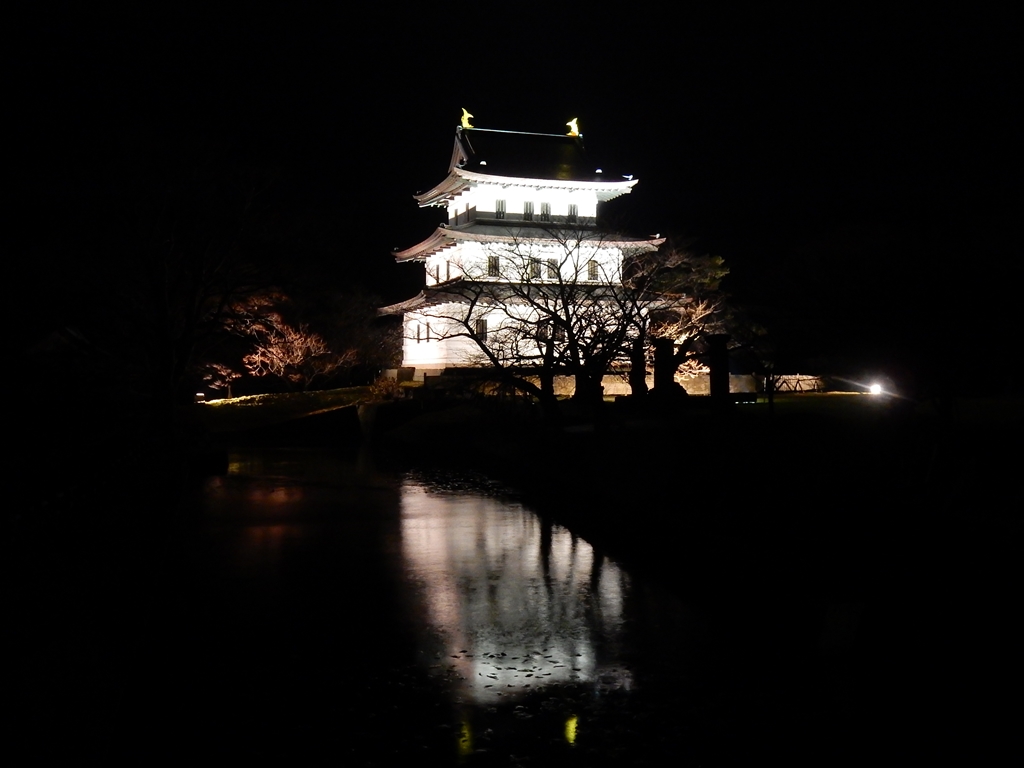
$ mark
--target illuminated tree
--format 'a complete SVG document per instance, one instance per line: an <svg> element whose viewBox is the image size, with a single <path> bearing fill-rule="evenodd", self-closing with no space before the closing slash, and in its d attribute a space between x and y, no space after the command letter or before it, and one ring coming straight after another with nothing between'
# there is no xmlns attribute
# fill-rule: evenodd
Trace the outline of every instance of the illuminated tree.
<svg viewBox="0 0 1024 768"><path fill-rule="evenodd" d="M289 303L287 298L277 293L264 293L253 295L234 305L227 325L232 332L246 340L250 350L241 358L245 370L254 377L273 376L306 390L317 381L329 379L341 369L354 365L359 359L358 348L333 349L321 335L311 330L307 323L288 322L283 314Z"/></svg>
<svg viewBox="0 0 1024 768"><path fill-rule="evenodd" d="M636 330L632 337L630 381L634 394L646 393L646 372L653 368L655 388L678 390L674 375L681 367L690 374L703 373L708 370L700 359L704 351L703 340L710 336L727 332L730 327L730 312L720 288L720 282L729 273L721 257L694 254L684 248L667 247L652 255L644 255L629 266L626 281L633 304L631 316Z"/></svg>
<svg viewBox="0 0 1024 768"><path fill-rule="evenodd" d="M349 349L341 353L333 353L321 336L310 331L307 325L292 326L284 322L279 314L268 315L253 335L255 342L254 349L243 358L243 362L249 373L255 376L273 375L301 386L306 390L317 378L326 378L345 365L351 365L354 353Z"/></svg>
<svg viewBox="0 0 1024 768"><path fill-rule="evenodd" d="M229 399L232 395L232 383L242 377L242 373L237 369L219 362L210 362L203 365L202 380L206 386L216 390L224 390Z"/></svg>

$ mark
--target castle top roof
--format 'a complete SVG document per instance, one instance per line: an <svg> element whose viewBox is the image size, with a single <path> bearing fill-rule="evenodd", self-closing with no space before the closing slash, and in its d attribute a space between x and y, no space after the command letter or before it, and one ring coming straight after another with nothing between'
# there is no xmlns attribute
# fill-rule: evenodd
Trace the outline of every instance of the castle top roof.
<svg viewBox="0 0 1024 768"><path fill-rule="evenodd" d="M495 176L564 181L603 181L603 176L587 157L581 136L577 135L532 133L478 128L458 128L455 140L462 150L459 166L467 170Z"/></svg>
<svg viewBox="0 0 1024 768"><path fill-rule="evenodd" d="M459 127L456 134L448 175L443 181L428 191L413 196L423 206L442 204L476 183L502 183L535 185L539 181L544 186L593 189L601 202L626 194L637 181L630 177L606 173L587 158L580 135L534 133Z"/></svg>

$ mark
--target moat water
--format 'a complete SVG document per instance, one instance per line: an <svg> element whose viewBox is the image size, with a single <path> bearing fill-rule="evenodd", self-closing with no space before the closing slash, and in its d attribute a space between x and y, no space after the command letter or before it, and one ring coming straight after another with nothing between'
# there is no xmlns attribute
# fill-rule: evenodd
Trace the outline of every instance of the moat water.
<svg viewBox="0 0 1024 768"><path fill-rule="evenodd" d="M20 710L16 729L40 758L82 753L119 760L139 756L362 765L662 765L680 759L703 765L747 763L773 755L794 764L858 764L894 735L907 744L928 729L908 723L968 722L930 701L959 703L960 696L932 697L953 674L960 674L959 690L967 690L965 659L947 653L953 624L936 619L935 630L920 620L937 603L909 590L921 568L846 595L789 589L799 582L770 578L778 537L761 559L764 578L751 592L715 589L708 575L682 562L637 570L483 478L452 472L383 472L367 461L320 450L232 453L227 474L208 478L177 504L177 521L154 515L139 531L118 523L54 545L46 562L31 553L19 555L22 598L11 611L13 696ZM623 511L623 525L647 525L668 552L658 517ZM144 519L152 507L140 499L128 519ZM687 541L679 560L700 548Z"/></svg>
<svg viewBox="0 0 1024 768"><path fill-rule="evenodd" d="M195 614L208 642L194 652L204 659L196 683L208 712L210 698L223 700L227 711L201 725L208 741L255 755L352 758L359 764L385 764L428 756L433 764L655 764L670 756L715 759L781 752L799 755L802 743L820 746L821 735L778 729L779 710L794 706L791 687L813 696L800 669L778 670L766 649L774 643L756 619L709 617L661 585L631 572L573 532L542 518L500 488L480 478L450 473L388 475L325 452L233 454L227 476L208 479L198 497L203 523L192 559L199 592ZM848 635L857 613L842 606L833 628Z"/></svg>
<svg viewBox="0 0 1024 768"><path fill-rule="evenodd" d="M639 582L614 561L565 528L545 520L485 480L455 475L387 475L322 453L232 455L228 475L207 480L199 498L205 523L194 559L204 584L204 623L212 629L226 699L243 700L244 718L227 718L240 737L250 729L254 700L284 729L270 740L272 752L350 755L370 764L428 752L434 761L511 763L526 758L595 761L641 748L631 741L645 737L631 718L655 700L660 708L698 705L699 669L707 663L700 622L670 593ZM262 678L266 688L240 696Z"/></svg>

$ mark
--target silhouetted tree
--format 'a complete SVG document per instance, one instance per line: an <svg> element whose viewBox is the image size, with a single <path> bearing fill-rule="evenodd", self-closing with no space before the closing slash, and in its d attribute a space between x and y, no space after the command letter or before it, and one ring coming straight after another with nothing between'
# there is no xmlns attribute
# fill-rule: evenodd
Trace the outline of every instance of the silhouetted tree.
<svg viewBox="0 0 1024 768"><path fill-rule="evenodd" d="M464 337L473 341L475 351L466 362L490 367L511 385L551 406L554 401L553 380L557 373L575 378L575 398L590 403L600 400L604 375L628 371L634 393L645 393L650 348L655 337L667 336L680 345L712 329L721 305L717 284L727 271L718 257L697 257L682 249L654 248L642 241L617 240L590 230L545 230L543 239L533 230L507 233L502 246L492 247L486 262L463 267L460 275L430 290L432 317L442 321L436 332L440 338Z"/></svg>
<svg viewBox="0 0 1024 768"><path fill-rule="evenodd" d="M632 326L629 339L630 381L632 394L639 396L647 393L647 374L653 367L656 389L660 381L673 381L676 370L684 364L698 370L697 357L701 349L699 341L709 334L721 332L727 309L724 296L720 290L720 282L729 273L721 257L695 254L683 247L665 244L657 252L636 254L624 264L625 301L624 314ZM671 360L664 353L672 349Z"/></svg>

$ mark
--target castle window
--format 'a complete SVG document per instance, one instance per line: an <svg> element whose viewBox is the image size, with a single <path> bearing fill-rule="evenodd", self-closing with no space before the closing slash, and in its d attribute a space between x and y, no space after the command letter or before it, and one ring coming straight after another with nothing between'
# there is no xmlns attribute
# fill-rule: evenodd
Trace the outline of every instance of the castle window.
<svg viewBox="0 0 1024 768"><path fill-rule="evenodd" d="M588 263L588 280L593 281L597 281L599 278L599 269L598 262L594 260L590 260Z"/></svg>
<svg viewBox="0 0 1024 768"><path fill-rule="evenodd" d="M496 255L488 255L488 276L492 277L496 277L500 276L500 258Z"/></svg>
<svg viewBox="0 0 1024 768"><path fill-rule="evenodd" d="M416 342L421 344L422 338L422 332L421 327L417 322L416 327Z"/></svg>
<svg viewBox="0 0 1024 768"><path fill-rule="evenodd" d="M538 341L546 341L553 337L554 341L560 342L565 340L566 336L564 328L550 320L542 320L538 322L537 337Z"/></svg>
<svg viewBox="0 0 1024 768"><path fill-rule="evenodd" d="M540 208L540 220L543 222L551 222L551 204L542 202Z"/></svg>
<svg viewBox="0 0 1024 768"><path fill-rule="evenodd" d="M486 340L488 329L487 319L476 319L474 327L474 338L480 341Z"/></svg>
<svg viewBox="0 0 1024 768"><path fill-rule="evenodd" d="M523 219L527 221L532 221L534 217L534 202L524 202L524 206Z"/></svg>
<svg viewBox="0 0 1024 768"><path fill-rule="evenodd" d="M547 270L547 278L552 279L559 279L559 264L557 259L551 258L546 260Z"/></svg>
<svg viewBox="0 0 1024 768"><path fill-rule="evenodd" d="M425 335L428 342L431 340L431 330L429 322L427 323L426 324L426 333Z"/></svg>
<svg viewBox="0 0 1024 768"><path fill-rule="evenodd" d="M529 276L533 279L537 279L541 278L543 261L538 258L531 258Z"/></svg>
<svg viewBox="0 0 1024 768"><path fill-rule="evenodd" d="M504 219L506 212L506 200L496 200L495 205L495 219Z"/></svg>
<svg viewBox="0 0 1024 768"><path fill-rule="evenodd" d="M578 220L578 204L568 204L568 210L567 221L571 223L576 223Z"/></svg>

